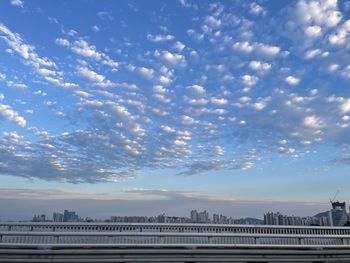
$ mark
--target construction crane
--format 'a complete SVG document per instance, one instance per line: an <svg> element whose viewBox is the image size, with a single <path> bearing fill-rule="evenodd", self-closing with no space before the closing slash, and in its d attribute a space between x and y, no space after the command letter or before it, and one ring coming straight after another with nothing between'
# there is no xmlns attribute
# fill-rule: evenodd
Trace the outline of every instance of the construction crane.
<svg viewBox="0 0 350 263"><path fill-rule="evenodd" d="M331 205L332 204L339 193L340 192L339 189L338 189L335 194L333 198L331 199L330 200Z"/></svg>

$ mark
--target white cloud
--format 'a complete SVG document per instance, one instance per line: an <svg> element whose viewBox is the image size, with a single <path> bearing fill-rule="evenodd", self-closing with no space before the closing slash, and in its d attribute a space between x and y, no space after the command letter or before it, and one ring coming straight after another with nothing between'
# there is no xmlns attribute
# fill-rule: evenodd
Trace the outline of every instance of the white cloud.
<svg viewBox="0 0 350 263"><path fill-rule="evenodd" d="M243 170L247 170L252 168L253 167L253 163L250 161L247 161L243 162L240 166L241 169Z"/></svg>
<svg viewBox="0 0 350 263"><path fill-rule="evenodd" d="M153 42L164 42L173 40L176 38L172 35L156 35L148 34L147 37L147 39Z"/></svg>
<svg viewBox="0 0 350 263"><path fill-rule="evenodd" d="M160 76L159 79L160 84L165 85L165 86L169 85L172 81L171 79L165 76Z"/></svg>
<svg viewBox="0 0 350 263"><path fill-rule="evenodd" d="M94 45L90 45L86 40L80 39L73 42L75 43L70 43L68 40L60 38L59 38L55 40L56 44L61 46L70 47L70 48L74 53L87 58L90 58L102 63L103 65L107 65L115 70L119 67L119 63L110 58L109 56L102 52L99 52Z"/></svg>
<svg viewBox="0 0 350 263"><path fill-rule="evenodd" d="M91 29L95 32L99 32L100 30L98 26L96 25L92 26Z"/></svg>
<svg viewBox="0 0 350 263"><path fill-rule="evenodd" d="M334 33L329 36L328 40L331 45L337 45L339 46L344 44L348 42L350 33L350 20L347 20L338 28L337 32Z"/></svg>
<svg viewBox="0 0 350 263"><path fill-rule="evenodd" d="M184 141L180 140L175 140L174 143L176 146L185 146L188 144Z"/></svg>
<svg viewBox="0 0 350 263"><path fill-rule="evenodd" d="M93 58L97 60L100 60L102 56L102 54L97 51L95 46L91 45L90 45L84 40L80 39L80 40L75 41L73 46L72 47L72 51L82 56L87 57Z"/></svg>
<svg viewBox="0 0 350 263"><path fill-rule="evenodd" d="M259 43L250 43L247 41L243 41L245 42L237 42L233 44L233 49L238 51L239 52L248 54L254 52L255 52L260 55L268 57L272 57L277 55L281 51L280 47L276 46L272 46L267 44Z"/></svg>
<svg viewBox="0 0 350 263"><path fill-rule="evenodd" d="M167 92L167 89L160 85L156 85L154 86L153 87L153 92L158 93L159 93L163 94Z"/></svg>
<svg viewBox="0 0 350 263"><path fill-rule="evenodd" d="M208 102L208 100L203 98L194 99L188 98L190 97L185 96L184 100L189 104L195 106L203 106L207 104Z"/></svg>
<svg viewBox="0 0 350 263"><path fill-rule="evenodd" d="M55 71L43 68L38 69L37 71L39 75L44 76L56 75L58 73Z"/></svg>
<svg viewBox="0 0 350 263"><path fill-rule="evenodd" d="M153 97L157 99L159 102L164 103L169 103L171 100L162 94L154 94Z"/></svg>
<svg viewBox="0 0 350 263"><path fill-rule="evenodd" d="M259 43L260 44L256 44L256 48L258 53L263 55L265 56L272 57L277 55L280 51L280 47L276 46L273 46L265 44Z"/></svg>
<svg viewBox="0 0 350 263"><path fill-rule="evenodd" d="M164 132L169 133L174 133L177 131L175 129L166 125L162 125L161 127Z"/></svg>
<svg viewBox="0 0 350 263"><path fill-rule="evenodd" d="M322 128L324 125L323 120L322 122L320 118L313 115L314 116L308 116L304 118L303 123L306 127L315 129Z"/></svg>
<svg viewBox="0 0 350 263"><path fill-rule="evenodd" d="M8 87L12 88L21 89L27 88L27 85L23 83L16 83L12 81L7 81L6 83Z"/></svg>
<svg viewBox="0 0 350 263"><path fill-rule="evenodd" d="M344 102L341 103L340 108L340 109L342 113L346 113L350 112L350 98L346 99L345 98Z"/></svg>
<svg viewBox="0 0 350 263"><path fill-rule="evenodd" d="M211 98L211 103L215 104L216 105L223 106L221 105L226 105L228 102L228 100L224 98L218 98L215 97Z"/></svg>
<svg viewBox="0 0 350 263"><path fill-rule="evenodd" d="M20 56L30 63L33 67L37 68L40 66L55 67L56 65L53 61L45 57L39 57L37 53L36 54L35 49L34 47L23 42L23 41L19 34L14 33L2 23L0 23L0 30L3 34L2 38L5 40L12 50L19 54Z"/></svg>
<svg viewBox="0 0 350 263"><path fill-rule="evenodd" d="M78 73L79 75L84 77L88 79L93 82L102 82L106 79L105 78L103 75L97 74L97 73L93 71L83 67L79 67L78 69Z"/></svg>
<svg viewBox="0 0 350 263"><path fill-rule="evenodd" d="M233 45L233 49L234 49L240 52L245 53L250 53L252 52L254 48L253 47L248 41L244 41L246 42L237 42Z"/></svg>
<svg viewBox="0 0 350 263"><path fill-rule="evenodd" d="M70 42L66 39L61 38L57 38L55 41L56 44L62 46L66 46L66 47L70 46Z"/></svg>
<svg viewBox="0 0 350 263"><path fill-rule="evenodd" d="M39 75L43 77L46 81L58 87L68 88L77 87L76 83L67 82L64 80L62 72L58 71L56 63L50 59L46 57L40 57L35 51L34 47L23 42L23 41L19 34L11 32L6 26L0 23L0 30L3 34L2 38L6 41L10 48L11 52L13 51L19 54L25 61L27 65L31 65ZM47 75L59 75L59 78L54 78Z"/></svg>
<svg viewBox="0 0 350 263"><path fill-rule="evenodd" d="M348 65L344 68L342 69L341 74L342 76L348 79L350 79L350 64Z"/></svg>
<svg viewBox="0 0 350 263"><path fill-rule="evenodd" d="M341 20L342 16L337 7L337 0L314 0L310 1L300 0L297 4L297 13L299 18L302 23L307 24L315 24L319 26L333 27L337 25Z"/></svg>
<svg viewBox="0 0 350 263"><path fill-rule="evenodd" d="M322 32L322 30L320 26L308 26L305 30L305 34L309 37L315 38L321 36Z"/></svg>
<svg viewBox="0 0 350 263"><path fill-rule="evenodd" d="M287 141L289 140L283 139L278 142L280 145L285 145L289 142Z"/></svg>
<svg viewBox="0 0 350 263"><path fill-rule="evenodd" d="M179 41L178 41L174 44L173 48L177 50L179 52L183 51L183 50L186 46L186 45Z"/></svg>
<svg viewBox="0 0 350 263"><path fill-rule="evenodd" d="M44 79L50 83L58 87L65 88L73 88L78 87L78 85L74 83L69 82L65 82L62 78L55 78L47 76L45 76Z"/></svg>
<svg viewBox="0 0 350 263"><path fill-rule="evenodd" d="M250 13L254 14L255 15L265 15L267 13L266 9L255 2L254 2L250 4Z"/></svg>
<svg viewBox="0 0 350 263"><path fill-rule="evenodd" d="M112 12L108 11L100 11L98 12L97 13L98 17L102 20L106 20L113 21L114 19L113 14L112 16Z"/></svg>
<svg viewBox="0 0 350 263"><path fill-rule="evenodd" d="M113 110L118 116L123 118L126 119L131 120L132 118L132 116L130 112L123 106L118 105L113 103L110 103L110 105Z"/></svg>
<svg viewBox="0 0 350 263"><path fill-rule="evenodd" d="M336 63L329 65L328 70L329 72L333 72L337 71L338 67L339 69L339 64L334 64Z"/></svg>
<svg viewBox="0 0 350 263"><path fill-rule="evenodd" d="M191 125L195 123L195 121L192 117L188 116L182 116L182 123L185 125Z"/></svg>
<svg viewBox="0 0 350 263"><path fill-rule="evenodd" d="M254 109L258 111L263 110L266 106L266 102L260 101L261 102L257 102L253 104Z"/></svg>
<svg viewBox="0 0 350 263"><path fill-rule="evenodd" d="M6 79L6 75L2 73L0 73L0 80L5 80Z"/></svg>
<svg viewBox="0 0 350 263"><path fill-rule="evenodd" d="M97 46L91 45L86 41L82 39L77 40L72 43L65 39L59 38L55 41L57 45L68 47L72 50L73 53L77 54L86 58L90 58L102 63L104 65L106 65L114 69L112 71L117 69L119 65L119 63L115 61L103 52L99 52L96 47Z"/></svg>
<svg viewBox="0 0 350 263"><path fill-rule="evenodd" d="M249 67L254 70L259 72L264 73L270 70L271 66L271 64L259 61L254 60L249 63Z"/></svg>
<svg viewBox="0 0 350 263"><path fill-rule="evenodd" d="M142 67L138 69L138 71L144 78L148 79L152 79L154 76L154 71L155 70L151 69L148 68Z"/></svg>
<svg viewBox="0 0 350 263"><path fill-rule="evenodd" d="M287 76L289 77L286 77L285 81L290 85L294 86L299 84L300 83L300 79L296 77L292 76Z"/></svg>
<svg viewBox="0 0 350 263"><path fill-rule="evenodd" d="M222 147L218 145L214 147L214 150L217 155L221 156L225 154L225 149Z"/></svg>
<svg viewBox="0 0 350 263"><path fill-rule="evenodd" d="M221 26L221 20L216 18L213 16L207 16L204 21L206 24L213 28L217 28Z"/></svg>
<svg viewBox="0 0 350 263"><path fill-rule="evenodd" d="M158 57L161 57L169 66L173 67L182 66L186 66L186 59L183 55L169 52L170 51L162 51L161 55L160 53L156 51L155 55Z"/></svg>
<svg viewBox="0 0 350 263"><path fill-rule="evenodd" d="M21 127L25 127L26 125L26 120L22 117L8 105L2 104L0 104L0 117L9 121L15 122L15 123Z"/></svg>
<svg viewBox="0 0 350 263"><path fill-rule="evenodd" d="M254 86L258 81L258 77L251 75L243 75L242 77L242 81L245 85L250 86Z"/></svg>
<svg viewBox="0 0 350 263"><path fill-rule="evenodd" d="M22 8L24 7L24 1L22 0L11 0L10 3L14 6Z"/></svg>
<svg viewBox="0 0 350 263"><path fill-rule="evenodd" d="M315 58L315 57L320 55L322 52L322 50L320 49L312 49L314 50L310 50L305 53L305 59L310 59Z"/></svg>
<svg viewBox="0 0 350 263"><path fill-rule="evenodd" d="M195 84L196 85L193 85L190 87L189 88L193 94L199 96L205 94L205 90L203 86Z"/></svg>

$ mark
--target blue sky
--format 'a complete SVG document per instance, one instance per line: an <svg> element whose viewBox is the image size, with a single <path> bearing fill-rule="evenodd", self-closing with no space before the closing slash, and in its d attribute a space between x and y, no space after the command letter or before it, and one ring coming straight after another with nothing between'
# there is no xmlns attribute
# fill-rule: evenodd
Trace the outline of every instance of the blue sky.
<svg viewBox="0 0 350 263"><path fill-rule="evenodd" d="M9 0L0 2L0 197L4 205L26 199L32 200L26 211L12 216L22 218L33 212L45 212L53 210L50 200L57 202L55 208L60 209L69 204L68 200L83 200L114 201L123 207L131 200L159 208L151 212L170 212L181 215L187 213L187 204L218 211L234 216L262 216L256 208L278 209L286 213L306 214L329 208L328 199L339 189L339 199L349 201L350 139L350 2L330 0L318 1L154 1L41 1ZM136 206L130 209L130 214L146 212ZM169 202L177 203L176 209L169 209ZM235 210L230 207L246 203Z"/></svg>

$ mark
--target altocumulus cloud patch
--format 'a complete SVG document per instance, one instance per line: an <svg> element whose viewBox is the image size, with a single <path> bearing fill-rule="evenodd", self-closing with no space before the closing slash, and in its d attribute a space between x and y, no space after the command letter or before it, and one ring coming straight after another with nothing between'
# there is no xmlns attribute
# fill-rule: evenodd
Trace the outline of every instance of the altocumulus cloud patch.
<svg viewBox="0 0 350 263"><path fill-rule="evenodd" d="M350 35L350 19L345 5L336 1L299 1L286 2L285 6L277 8L271 3L247 3L182 1L176 2L160 1L149 6L135 6L121 4L120 8L128 15L123 17L104 3L88 3L84 9L78 8L80 2L68 3L66 7L58 3L52 3L58 11L53 15L43 2L11 1L1 4L19 16L20 23L11 22L4 16L0 16L0 51L3 58L0 63L0 93L0 173L10 175L55 181L82 182L119 182L137 176L147 169L172 169L176 174L189 175L218 170L253 169L277 154L288 160L296 160L314 154L326 147L334 149L328 156L321 156L332 164L349 162L350 93L348 89L350 77L348 46ZM96 15L83 20L76 16L69 25L63 12L67 7L71 13L86 14L90 11ZM43 34L35 34L23 25L35 21Z"/></svg>

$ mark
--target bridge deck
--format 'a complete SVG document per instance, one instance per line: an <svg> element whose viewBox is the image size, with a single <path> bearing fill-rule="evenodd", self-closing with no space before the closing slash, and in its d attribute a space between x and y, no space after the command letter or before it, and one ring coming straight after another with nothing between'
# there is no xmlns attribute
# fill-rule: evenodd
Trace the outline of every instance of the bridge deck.
<svg viewBox="0 0 350 263"><path fill-rule="evenodd" d="M234 249L227 249L179 248L175 249L169 248L129 248L125 249L119 248L110 249L104 248L75 248L45 249L39 248L21 249L15 248L0 248L0 262L82 262L86 263L95 262L187 262L286 262L350 262L350 250L335 249L331 250L279 249L265 249L261 248L255 249L248 248Z"/></svg>

